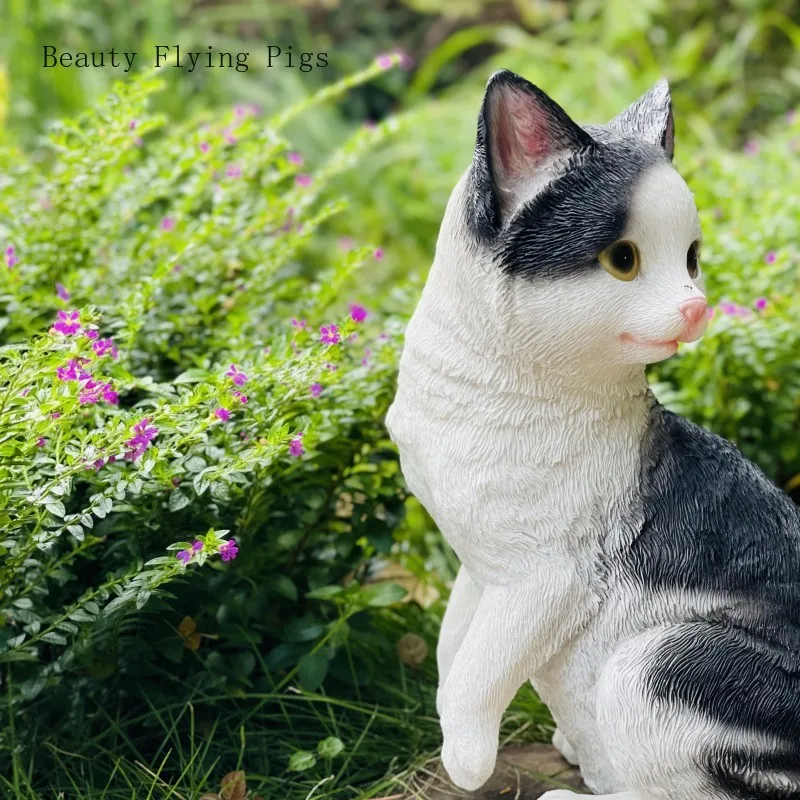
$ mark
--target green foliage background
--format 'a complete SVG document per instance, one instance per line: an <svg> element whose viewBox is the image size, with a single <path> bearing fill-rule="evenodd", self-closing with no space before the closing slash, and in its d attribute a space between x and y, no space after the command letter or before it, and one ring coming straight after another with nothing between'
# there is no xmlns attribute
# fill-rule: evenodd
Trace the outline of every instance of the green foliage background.
<svg viewBox="0 0 800 800"><path fill-rule="evenodd" d="M677 130L677 164L701 207L708 292L717 310L704 339L652 370L651 379L662 401L735 442L778 483L795 492L800 482L798 327L800 123L792 113L800 92L798 13L792 2L487 2L325 3L8 0L0 13L0 252L13 245L18 264L0 267L0 679L5 723L0 731L0 787L11 796L201 796L232 770L245 770L249 789L264 796L377 796L413 786L438 747L433 649L447 583L457 565L428 518L406 491L382 420L392 396L403 327L422 287L447 195L470 159L483 83L499 66L515 70L544 88L580 121L608 120L665 74L672 84ZM251 71L159 72L114 85L111 70L41 70L38 60L43 42L72 50L147 49L166 42L200 49L213 42L217 48L251 51ZM76 385L56 379L54 370L73 357L115 384L120 404L80 404ZM506 716L507 738L547 738L548 713L526 688ZM332 55L328 71L264 70L263 54L269 41ZM94 354L89 338L47 333L59 310L80 309L81 325L117 342L119 359ZM134 424L147 417L160 433L140 460L121 458ZM373 56L398 47L412 54L415 68L384 70ZM232 361L248 374L246 406L238 402L225 372ZM202 536L203 552L184 570L168 548L188 546ZM237 539L241 555L225 565L216 554L224 537ZM319 342L319 328L338 324L343 341L331 346ZM364 323L349 317L351 302L369 310ZM72 293L68 303L56 297L56 281ZM302 431L303 455L288 449ZM214 416L220 406L232 411L228 423Z"/></svg>

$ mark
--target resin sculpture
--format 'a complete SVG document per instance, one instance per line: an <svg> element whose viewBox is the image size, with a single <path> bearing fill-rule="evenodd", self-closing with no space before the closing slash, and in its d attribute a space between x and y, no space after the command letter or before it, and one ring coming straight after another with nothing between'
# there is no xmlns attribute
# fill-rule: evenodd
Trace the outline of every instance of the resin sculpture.
<svg viewBox="0 0 800 800"><path fill-rule="evenodd" d="M662 81L607 125L580 127L545 92L505 70L490 78L479 117L475 157L448 202L428 282L407 330L396 398L387 418L409 488L426 507L462 562L445 617L437 653L441 680L437 701L443 735L443 764L454 782L465 790L479 787L494 771L501 715L522 683L530 679L558 723L553 742L594 792L619 800L798 800L800 796L800 516L796 507L729 443L659 406L647 387L644 365L666 358L703 334L708 316L699 257L701 234L693 195L672 165L673 121L668 85ZM577 797L559 789L543 796L549 800Z"/></svg>

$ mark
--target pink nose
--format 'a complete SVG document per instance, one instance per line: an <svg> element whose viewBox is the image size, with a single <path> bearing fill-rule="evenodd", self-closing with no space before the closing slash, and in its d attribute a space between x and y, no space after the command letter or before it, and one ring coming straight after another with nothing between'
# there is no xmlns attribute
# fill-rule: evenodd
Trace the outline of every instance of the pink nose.
<svg viewBox="0 0 800 800"><path fill-rule="evenodd" d="M708 304L704 298L693 298L682 303L679 309L686 322L686 327L685 336L678 337L679 341L685 341L689 342L698 339L704 331L708 320Z"/></svg>

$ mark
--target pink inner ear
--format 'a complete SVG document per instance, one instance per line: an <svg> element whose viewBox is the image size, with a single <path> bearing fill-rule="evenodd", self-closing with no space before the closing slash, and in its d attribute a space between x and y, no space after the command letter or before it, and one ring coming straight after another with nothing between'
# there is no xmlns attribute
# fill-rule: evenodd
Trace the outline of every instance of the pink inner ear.
<svg viewBox="0 0 800 800"><path fill-rule="evenodd" d="M494 135L496 151L504 171L507 175L512 176L521 171L526 161L538 162L553 152L548 134L546 118L531 98L516 91L511 90L507 92L498 105L495 116L497 120Z"/></svg>

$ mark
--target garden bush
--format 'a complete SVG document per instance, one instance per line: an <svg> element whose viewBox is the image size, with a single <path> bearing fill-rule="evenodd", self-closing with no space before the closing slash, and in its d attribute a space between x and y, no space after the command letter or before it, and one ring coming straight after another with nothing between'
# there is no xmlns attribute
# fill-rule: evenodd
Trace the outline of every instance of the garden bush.
<svg viewBox="0 0 800 800"><path fill-rule="evenodd" d="M361 245L325 238L324 225L347 204L327 191L328 182L389 133L395 122L360 129L322 164L312 166L283 139L282 128L309 108L311 101L266 121L247 105L215 117L173 125L147 109L160 79L147 76L118 86L95 111L58 125L32 159L10 149L2 153L0 312L0 527L0 659L5 706L11 720L0 741L0 771L17 791L37 776L54 775L55 761L34 733L73 728L108 749L119 730L93 718L93 704L122 713L144 706L158 710L148 724L155 727L188 697L281 697L288 685L308 694L324 690L365 701L388 663L405 670L393 647L403 630L393 606L407 593L395 583L371 580L369 571L389 555L404 510L404 489L382 419L391 399L403 321L385 310L386 297L365 292L354 273L382 269L384 254L379 242ZM279 777L313 767L318 740L320 770L344 747L324 732L332 723L307 714L308 751L298 750L304 718L297 712L293 739L276 736L259 752L260 773ZM326 90L312 102L330 99L390 68L397 58L386 56L363 72ZM387 609L382 625L395 618L395 634L377 633L369 609ZM396 286L389 305L408 305L402 286ZM145 761L154 756L160 740L142 745ZM379 778L386 764L378 762L367 777ZM420 729L398 720L416 741Z"/></svg>

